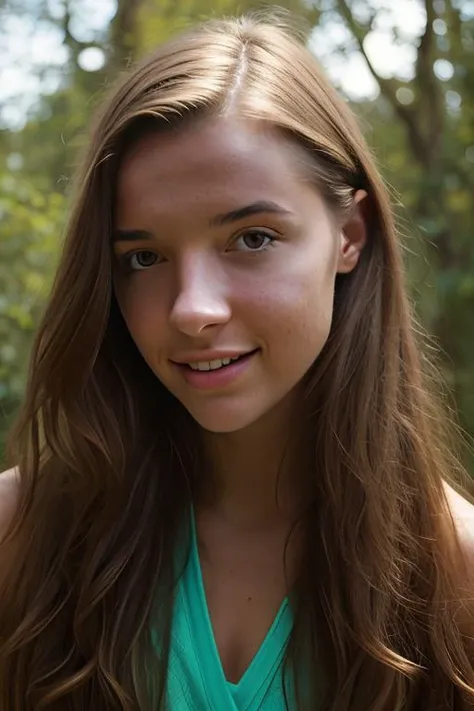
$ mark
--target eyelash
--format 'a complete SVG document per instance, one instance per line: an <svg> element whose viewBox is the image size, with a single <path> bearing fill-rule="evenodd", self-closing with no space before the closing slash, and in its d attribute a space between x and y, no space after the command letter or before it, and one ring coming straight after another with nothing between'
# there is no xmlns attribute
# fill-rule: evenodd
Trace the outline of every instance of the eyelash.
<svg viewBox="0 0 474 711"><path fill-rule="evenodd" d="M235 241L248 236L260 235L269 240L263 247L253 250L254 249L235 250L238 251L242 251L248 254L252 254L256 255L265 252L274 245L276 238L275 236L263 230L257 229L249 230L239 235L238 236ZM119 259L120 263L130 272L146 271L148 269L156 265L156 262L148 266L135 269L131 265L131 259L135 256L144 252L154 254L152 250L141 249L132 251L120 256Z"/></svg>

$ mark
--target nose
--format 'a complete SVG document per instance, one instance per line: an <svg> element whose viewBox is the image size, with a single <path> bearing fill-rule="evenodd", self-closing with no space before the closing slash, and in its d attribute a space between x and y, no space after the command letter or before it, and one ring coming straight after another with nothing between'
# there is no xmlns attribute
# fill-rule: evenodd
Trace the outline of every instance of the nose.
<svg viewBox="0 0 474 711"><path fill-rule="evenodd" d="M195 256L182 266L179 278L179 290L171 309L170 318L170 323L183 333L192 337L198 336L211 327L225 324L231 318L231 309L227 298L225 285L221 275L216 267Z"/></svg>

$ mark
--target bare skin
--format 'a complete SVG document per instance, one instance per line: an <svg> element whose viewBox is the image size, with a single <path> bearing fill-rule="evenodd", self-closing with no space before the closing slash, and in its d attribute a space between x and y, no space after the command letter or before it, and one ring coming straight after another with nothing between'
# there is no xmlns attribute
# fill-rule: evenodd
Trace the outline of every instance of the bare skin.
<svg viewBox="0 0 474 711"><path fill-rule="evenodd" d="M283 553L288 531L286 526L277 523L272 526L250 527L234 526L211 510L200 510L197 517L198 540L201 568L208 608L213 628L214 636L226 678L235 684L239 681L260 647L273 621L284 598L288 594L297 552L297 546L294 541L287 552L287 571L283 565Z"/></svg>
<svg viewBox="0 0 474 711"><path fill-rule="evenodd" d="M17 470L12 468L0 474L0 559L0 583L7 576L10 563L14 558L16 554L16 543L9 543L3 547L1 544L12 523L18 503L18 474Z"/></svg>
<svg viewBox="0 0 474 711"><path fill-rule="evenodd" d="M246 433L245 446L241 437L233 433L219 436L215 439L208 433L207 446L212 459L217 482L217 497L207 498L205 491L195 504L199 554L206 599L216 644L227 680L237 684L260 647L276 616L282 602L291 589L297 564L298 546L297 531L289 537L294 515L299 507L291 481L291 465L298 457L287 455L287 466L279 467L282 450L276 446L269 452L262 446L269 423L265 420ZM276 491L276 473L280 467L280 480ZM272 416L277 417L282 413L274 412ZM279 439L284 442L284 432Z"/></svg>

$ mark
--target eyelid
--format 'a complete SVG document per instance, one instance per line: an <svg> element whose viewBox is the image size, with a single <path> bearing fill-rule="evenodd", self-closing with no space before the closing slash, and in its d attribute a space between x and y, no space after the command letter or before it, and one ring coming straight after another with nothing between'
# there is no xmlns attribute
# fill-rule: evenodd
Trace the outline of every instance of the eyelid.
<svg viewBox="0 0 474 711"><path fill-rule="evenodd" d="M244 229L235 235L233 236L231 244L233 245L240 239L245 236L250 235L260 234L268 238L270 241L267 246L278 239L279 235L275 232L267 228L252 227ZM248 250L251 251L258 251L256 250Z"/></svg>
<svg viewBox="0 0 474 711"><path fill-rule="evenodd" d="M165 261L163 257L159 253L152 249L136 248L125 253L116 255L119 262L124 268L130 272L134 272L145 271ZM156 261L150 266L137 269L131 268L130 262L133 256L143 252L148 252L153 254L157 257L157 261Z"/></svg>

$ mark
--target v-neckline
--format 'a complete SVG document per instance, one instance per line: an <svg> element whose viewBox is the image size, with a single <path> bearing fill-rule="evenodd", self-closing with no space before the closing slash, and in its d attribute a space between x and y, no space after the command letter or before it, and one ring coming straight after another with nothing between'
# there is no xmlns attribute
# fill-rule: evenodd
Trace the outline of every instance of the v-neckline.
<svg viewBox="0 0 474 711"><path fill-rule="evenodd" d="M186 576L189 582L194 581L195 590L186 595L189 620L196 630L196 636L206 648L199 651L198 657L203 667L204 677L213 680L217 669L221 682L225 686L232 697L239 711L248 710L259 692L265 692L281 663L293 622L291 611L287 596L283 601L264 639L249 665L238 682L234 683L227 680L216 643L206 596L198 546L197 532L194 511L191 512L191 548L188 563L191 567L191 576ZM196 604L196 591L199 604L190 605L191 600Z"/></svg>

